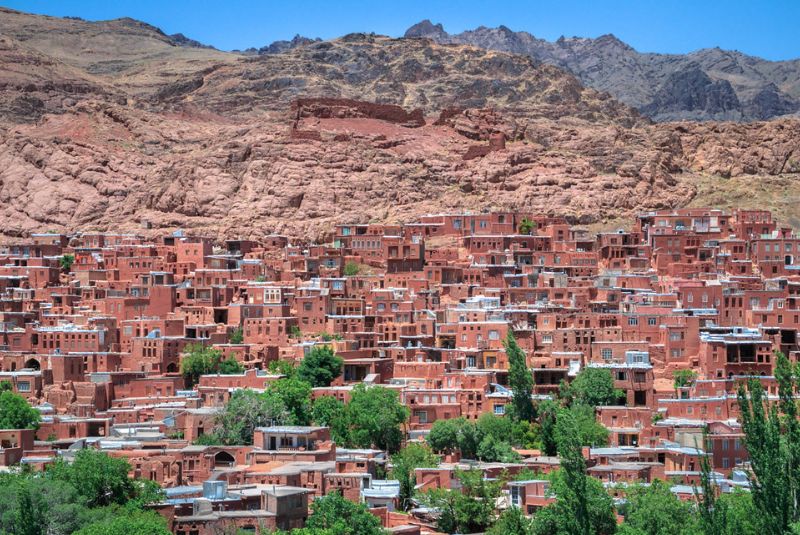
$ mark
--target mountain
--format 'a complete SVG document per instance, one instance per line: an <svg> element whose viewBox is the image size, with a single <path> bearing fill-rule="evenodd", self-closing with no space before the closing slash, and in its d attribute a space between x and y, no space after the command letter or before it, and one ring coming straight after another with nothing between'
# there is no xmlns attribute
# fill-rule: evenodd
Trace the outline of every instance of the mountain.
<svg viewBox="0 0 800 535"><path fill-rule="evenodd" d="M636 108L657 121L682 120L761 120L796 113L800 110L800 60L770 61L736 52L716 48L699 50L688 55L640 53L611 34L595 38L561 37L555 42L539 39L524 31L513 31L504 26L493 28L482 27L456 34L448 34L441 25L425 20L410 27L404 35L409 38L427 38L443 44L467 44L483 48L527 55L571 72L586 86L609 93L618 100Z"/></svg>
<svg viewBox="0 0 800 535"><path fill-rule="evenodd" d="M71 68L134 99L155 91L165 82L236 59L236 55L193 44L197 43L180 36L169 36L154 26L129 18L95 22L72 18L63 18L33 15L0 7L0 35L12 40L25 49Z"/></svg>
<svg viewBox="0 0 800 535"><path fill-rule="evenodd" d="M19 238L37 231L112 230L156 235L182 228L217 238L262 236L273 231L313 239L326 238L337 222L406 221L425 213L458 210L523 209L567 216L571 221L608 227L641 210L709 203L772 208L783 218L800 223L800 207L790 201L800 178L800 121L788 119L751 123L721 122L654 123L607 93L586 87L568 71L528 56L464 44L441 44L429 39L392 38L370 34L351 34L334 40L305 42L270 55L230 53L183 43L151 26L131 19L97 22L36 16L2 9L0 16L0 235ZM675 79L704 106L726 113L742 98L703 70ZM761 110L783 102L781 90L766 88L751 106ZM679 109L683 101L664 95L659 102Z"/></svg>
<svg viewBox="0 0 800 535"><path fill-rule="evenodd" d="M320 42L320 38L311 39L297 34L290 40L281 40L275 41L269 45L257 49L248 49L259 54L275 54L285 52L297 47L313 43Z"/></svg>

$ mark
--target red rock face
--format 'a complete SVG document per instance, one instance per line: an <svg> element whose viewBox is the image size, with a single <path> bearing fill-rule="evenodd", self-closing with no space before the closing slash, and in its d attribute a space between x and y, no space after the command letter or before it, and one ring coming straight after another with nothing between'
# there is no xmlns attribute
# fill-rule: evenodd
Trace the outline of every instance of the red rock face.
<svg viewBox="0 0 800 535"><path fill-rule="evenodd" d="M358 101L350 99L324 98L304 98L292 101L291 108L298 121L302 118L313 117L324 119L337 118L341 119L352 118L366 118L379 120L411 128L424 126L425 122L422 110L418 109L408 113L401 106Z"/></svg>
<svg viewBox="0 0 800 535"><path fill-rule="evenodd" d="M110 25L100 33L89 23L25 16L25 48L9 40L0 49L0 63L9 74L0 97L0 234L17 237L36 231L123 230L157 234L183 227L216 237L260 237L271 231L318 239L339 222L402 222L427 213L461 209L522 209L567 216L572 222L611 222L643 210L687 205L695 199L697 179L752 176L755 189L763 176L780 176L795 182L800 171L799 124L796 120L749 124L703 123L652 124L605 94L582 87L573 76L523 57L462 46L441 46L424 39L405 40L359 34L328 42L310 43L280 54L252 58L212 51L174 47L146 28ZM111 46L78 56L42 38L43 34L95 43L101 38ZM100 70L126 49L125 68ZM23 26L3 23L0 9L0 26L12 34ZM20 57L29 68L19 70Z"/></svg>

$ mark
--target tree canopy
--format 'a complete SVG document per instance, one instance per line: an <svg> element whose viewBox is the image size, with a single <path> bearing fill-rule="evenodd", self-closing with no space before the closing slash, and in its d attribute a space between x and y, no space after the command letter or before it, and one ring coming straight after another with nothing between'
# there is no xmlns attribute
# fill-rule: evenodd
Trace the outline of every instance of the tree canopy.
<svg viewBox="0 0 800 535"><path fill-rule="evenodd" d="M462 457L468 459L476 459L488 462L516 462L520 460L520 456L512 450L513 446L528 446L527 441L530 430L530 425L527 421L515 422L508 418L496 416L486 412L476 421L469 421L462 417L448 420L438 420L434 422L427 438L428 442L433 450L440 453L460 451Z"/></svg>
<svg viewBox="0 0 800 535"><path fill-rule="evenodd" d="M269 391L262 393L242 389L234 392L226 405L215 417L215 427L205 438L201 438L197 443L235 445L249 445L253 443L253 437L255 428L263 426L286 424L289 420L289 412L281 397L274 393Z"/></svg>
<svg viewBox="0 0 800 535"><path fill-rule="evenodd" d="M143 505L162 500L163 494L156 484L150 481L137 480L127 477L131 466L123 459L114 459L103 452L88 449L78 451L72 462L61 459L43 472L20 470L0 474L0 532L27 535L66 535L74 533L85 535L105 534L118 535L167 535L169 531L163 518L155 512L143 512Z"/></svg>
<svg viewBox="0 0 800 535"><path fill-rule="evenodd" d="M400 485L400 498L401 506L405 511L410 507L413 496L416 483L415 468L429 468L439 466L439 459L427 445L421 444L411 443L391 457L391 477L399 481Z"/></svg>
<svg viewBox="0 0 800 535"><path fill-rule="evenodd" d="M193 387L198 381L200 376L213 373L228 374L234 374L241 373L245 370L238 361L233 357L223 360L221 351L206 347L199 344L194 344L186 347L180 363L181 372L188 388Z"/></svg>
<svg viewBox="0 0 800 535"><path fill-rule="evenodd" d="M612 374L608 368L586 367L581 370L573 381L569 384L567 396L576 402L591 406L591 407L613 405L619 402L622 396L622 392L614 387L614 382Z"/></svg>
<svg viewBox="0 0 800 535"><path fill-rule="evenodd" d="M368 448L373 447L391 452L395 452L399 450L403 437L403 430L401 426L406 422L409 416L409 409L401 403L397 392L384 387L359 384L355 386L351 394L351 401L345 406L344 417L347 436L346 443L352 447Z"/></svg>
<svg viewBox="0 0 800 535"><path fill-rule="evenodd" d="M437 529L446 533L471 533L484 532L494 524L496 499L500 496L503 480L486 480L481 470L474 469L465 471L457 470L456 475L461 485L460 491L444 489L436 489L428 491L420 496L420 500L427 505L438 509L439 515L437 522Z"/></svg>
<svg viewBox="0 0 800 535"><path fill-rule="evenodd" d="M343 366L343 359L334 353L333 349L327 345L321 346L314 346L304 358L297 369L297 377L302 380L307 382L313 387L327 387L341 374Z"/></svg>
<svg viewBox="0 0 800 535"><path fill-rule="evenodd" d="M625 529L620 532L625 535L688 535L697 531L697 519L690 503L681 501L676 495L671 492L669 484L661 480L655 479L649 486L635 485L626 489Z"/></svg>
<svg viewBox="0 0 800 535"><path fill-rule="evenodd" d="M327 535L381 535L385 534L379 518L368 511L366 505L352 502L342 497L339 492L335 491L313 501L310 506L311 512L306 523L306 529L313 530L319 530ZM310 533L320 533L317 531L313 531Z"/></svg>
<svg viewBox="0 0 800 535"><path fill-rule="evenodd" d="M32 407L24 397L7 389L0 390L0 429L37 429L41 420L41 415L36 409Z"/></svg>

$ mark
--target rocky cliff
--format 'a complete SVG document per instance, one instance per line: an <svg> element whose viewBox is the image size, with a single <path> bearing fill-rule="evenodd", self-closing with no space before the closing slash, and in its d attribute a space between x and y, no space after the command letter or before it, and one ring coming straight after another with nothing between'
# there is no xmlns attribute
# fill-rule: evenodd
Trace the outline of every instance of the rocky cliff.
<svg viewBox="0 0 800 535"><path fill-rule="evenodd" d="M448 34L441 25L425 20L409 28L404 35L410 38L428 38L440 43L467 44L487 49L505 51L529 56L540 61L560 67L572 73L586 86L608 92L618 100L636 108L655 120L663 121L689 119L702 120L760 120L796 113L800 110L800 60L770 61L736 52L716 48L699 50L687 55L640 53L611 34L596 38L562 37L554 42L537 38L525 31L514 31L504 26L493 28L482 27L457 34Z"/></svg>

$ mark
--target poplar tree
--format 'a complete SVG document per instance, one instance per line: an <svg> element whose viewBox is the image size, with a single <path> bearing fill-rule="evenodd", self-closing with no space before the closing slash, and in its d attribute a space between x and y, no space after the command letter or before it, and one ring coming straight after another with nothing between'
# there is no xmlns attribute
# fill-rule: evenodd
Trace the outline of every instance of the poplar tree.
<svg viewBox="0 0 800 535"><path fill-rule="evenodd" d="M536 415L532 400L533 379L530 371L527 366L525 353L518 345L512 332L510 330L504 342L504 345L509 363L509 385L513 392L513 417L519 420L523 420L530 421L535 419Z"/></svg>
<svg viewBox="0 0 800 535"><path fill-rule="evenodd" d="M745 384L739 385L738 402L741 409L745 445L750 457L751 472L750 476L754 506L758 512L762 533L769 535L783 535L789 531L790 525L798 520L798 489L800 482L800 427L797 420L797 408L793 397L797 382L796 373L784 355L776 352L775 378L778 384L779 399L777 404L770 404L759 378L752 378Z"/></svg>

